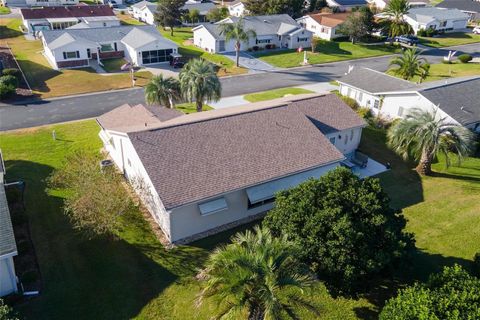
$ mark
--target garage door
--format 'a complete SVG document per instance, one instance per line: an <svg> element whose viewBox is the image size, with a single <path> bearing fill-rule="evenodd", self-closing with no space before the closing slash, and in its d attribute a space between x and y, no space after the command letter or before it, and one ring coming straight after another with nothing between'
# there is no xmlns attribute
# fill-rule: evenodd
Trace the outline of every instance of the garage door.
<svg viewBox="0 0 480 320"><path fill-rule="evenodd" d="M169 61L170 58L170 54L173 53L173 49L163 49L165 50L160 50L142 51L142 64L146 64L159 63Z"/></svg>
<svg viewBox="0 0 480 320"><path fill-rule="evenodd" d="M462 20L458 20L460 21L454 21L453 24L453 28L455 29L459 29L466 28L466 21Z"/></svg>

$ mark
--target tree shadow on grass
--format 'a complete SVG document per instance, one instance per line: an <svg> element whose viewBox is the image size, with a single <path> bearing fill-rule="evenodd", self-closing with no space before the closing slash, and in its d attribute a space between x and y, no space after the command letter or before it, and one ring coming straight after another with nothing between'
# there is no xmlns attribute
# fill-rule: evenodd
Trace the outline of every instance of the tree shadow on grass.
<svg viewBox="0 0 480 320"><path fill-rule="evenodd" d="M0 25L0 39L4 39L17 37L22 35L23 33L19 30L17 30L9 28L5 25Z"/></svg>
<svg viewBox="0 0 480 320"><path fill-rule="evenodd" d="M100 239L87 239L74 229L62 210L63 199L57 191L47 193L45 179L54 171L52 167L28 161L6 161L7 181L15 181L22 178L26 183L25 202L35 248L39 263L43 286L40 295L14 307L29 319L69 319L73 317L77 319L129 319L135 317L151 300L156 298L166 288L178 279L178 275L162 265L162 261L156 260L156 255L163 250L160 245L146 248L136 244L156 240L150 233L145 234L143 229L127 225L126 237L118 240ZM138 219L143 219L137 211L131 215Z"/></svg>

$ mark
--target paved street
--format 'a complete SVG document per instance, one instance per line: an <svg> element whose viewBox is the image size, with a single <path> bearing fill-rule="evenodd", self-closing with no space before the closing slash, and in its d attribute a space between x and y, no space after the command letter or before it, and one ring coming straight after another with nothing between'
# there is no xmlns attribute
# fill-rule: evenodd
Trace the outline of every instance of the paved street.
<svg viewBox="0 0 480 320"><path fill-rule="evenodd" d="M47 100L21 105L0 105L0 131L37 126L40 125L95 117L120 105L126 103L134 104L143 102L143 89L138 89L118 91ZM238 96L249 93L284 87L299 86L320 82L324 82L336 79L347 71L349 65L364 66L381 71L386 71L390 57L377 57L351 61L339 62L309 67L300 68L226 78L221 79L224 97ZM431 63L439 63L448 52L448 49L432 49L423 55ZM457 46L458 54L464 52L478 55L480 51L480 44Z"/></svg>

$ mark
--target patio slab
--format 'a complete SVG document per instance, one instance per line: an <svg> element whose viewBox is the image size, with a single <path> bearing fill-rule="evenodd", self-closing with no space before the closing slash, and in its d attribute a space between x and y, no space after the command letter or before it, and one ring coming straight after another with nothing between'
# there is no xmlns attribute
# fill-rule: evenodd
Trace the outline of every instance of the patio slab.
<svg viewBox="0 0 480 320"><path fill-rule="evenodd" d="M381 163L376 161L369 157L368 162L366 168L361 168L357 166L352 169L352 173L353 172L361 178L371 177L387 171L389 170L385 165Z"/></svg>

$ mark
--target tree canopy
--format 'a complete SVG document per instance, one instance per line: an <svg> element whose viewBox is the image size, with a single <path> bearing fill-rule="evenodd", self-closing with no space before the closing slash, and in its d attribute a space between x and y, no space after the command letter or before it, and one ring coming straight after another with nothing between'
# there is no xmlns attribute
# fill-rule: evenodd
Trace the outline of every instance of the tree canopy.
<svg viewBox="0 0 480 320"><path fill-rule="evenodd" d="M212 22L216 22L226 18L230 15L229 14L228 8L224 7L215 7L208 12L206 16L207 20Z"/></svg>
<svg viewBox="0 0 480 320"><path fill-rule="evenodd" d="M366 7L362 7L357 11L348 16L345 22L340 25L337 31L342 34L348 36L352 43L354 43L364 37L370 34L374 29L375 25L374 20L374 16L370 8Z"/></svg>
<svg viewBox="0 0 480 320"><path fill-rule="evenodd" d="M420 53L415 49L406 49L401 56L397 56L391 59L389 65L392 72L401 77L405 80L412 80L415 76L419 76L421 82L429 75L430 65L426 59L420 57Z"/></svg>
<svg viewBox="0 0 480 320"><path fill-rule="evenodd" d="M173 29L174 27L182 17L184 13L182 9L186 2L186 0L158 0L157 10L155 14L155 20L164 28L169 27L171 31L171 35L173 36Z"/></svg>
<svg viewBox="0 0 480 320"><path fill-rule="evenodd" d="M382 190L378 179L367 178L362 180L345 168L338 168L317 179L312 179L294 188L277 194L274 209L269 212L264 221L265 226L271 229L274 235L285 234L301 248L301 256L326 282L330 289L336 292L352 293L362 288L362 282L373 275L396 265L399 261L407 256L408 252L414 245L413 236L403 231L406 221L399 211L390 208L388 195Z"/></svg>
<svg viewBox="0 0 480 320"><path fill-rule="evenodd" d="M170 77L164 77L162 73L158 75L153 77L145 87L144 94L145 92L145 100L149 105L156 104L162 105L168 108L174 108L175 101L179 100L180 96L180 85L177 79Z"/></svg>
<svg viewBox="0 0 480 320"><path fill-rule="evenodd" d="M399 291L398 296L389 300L383 309L379 317L380 320L411 320L415 319L436 320L444 320L448 319L461 320L467 320L480 319L480 279L471 275L458 265L451 267L445 267L441 273L431 275L426 284L417 284Z"/></svg>
<svg viewBox="0 0 480 320"><path fill-rule="evenodd" d="M301 16L302 11L304 8L304 0L247 0L245 3L245 8L249 11L251 15L262 15L283 14L287 14L295 18Z"/></svg>
<svg viewBox="0 0 480 320"><path fill-rule="evenodd" d="M404 17L410 9L410 5L408 0L393 0L389 1L382 14L386 17L381 20L382 28L390 37L400 36L401 35L412 34L413 30L411 26L405 21Z"/></svg>

